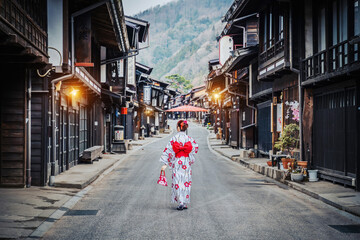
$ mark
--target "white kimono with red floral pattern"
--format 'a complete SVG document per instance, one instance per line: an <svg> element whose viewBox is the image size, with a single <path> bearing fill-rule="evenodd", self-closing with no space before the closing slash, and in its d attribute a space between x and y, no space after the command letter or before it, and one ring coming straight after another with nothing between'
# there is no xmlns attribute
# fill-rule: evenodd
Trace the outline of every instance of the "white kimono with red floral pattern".
<svg viewBox="0 0 360 240"><path fill-rule="evenodd" d="M170 141L167 145L160 159L161 162L169 166L172 171L172 195L171 202L173 203L186 204L190 203L190 195L192 180L192 173L191 166L195 161L194 154L198 152L198 144L190 137L185 134L185 132L179 132L174 136L172 137ZM178 143L180 146L184 146L186 143L188 147L190 142L192 147L191 151L188 156L184 156L176 157L173 145ZM179 155L184 155L183 153Z"/></svg>

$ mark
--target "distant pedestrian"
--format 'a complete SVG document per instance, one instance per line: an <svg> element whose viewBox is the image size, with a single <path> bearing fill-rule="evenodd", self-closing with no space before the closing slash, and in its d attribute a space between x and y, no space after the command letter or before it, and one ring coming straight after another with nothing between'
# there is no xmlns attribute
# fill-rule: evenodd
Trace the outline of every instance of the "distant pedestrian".
<svg viewBox="0 0 360 240"><path fill-rule="evenodd" d="M167 145L160 159L160 161L164 164L160 170L165 170L168 165L172 171L172 190L171 203L178 203L177 209L180 210L187 209L190 202L190 195L192 180L192 174L191 165L194 164L195 159L194 154L198 152L198 145L192 137L187 136L185 132L188 127L188 122L185 120L180 120L177 124L177 129L178 133L172 137L170 141Z"/></svg>

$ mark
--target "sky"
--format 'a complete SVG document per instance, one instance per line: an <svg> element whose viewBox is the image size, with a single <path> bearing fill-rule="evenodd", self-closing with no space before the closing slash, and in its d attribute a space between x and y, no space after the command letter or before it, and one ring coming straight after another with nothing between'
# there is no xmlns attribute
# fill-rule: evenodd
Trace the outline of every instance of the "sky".
<svg viewBox="0 0 360 240"><path fill-rule="evenodd" d="M140 12L150 8L157 5L162 5L166 3L175 0L122 0L124 11L125 15L130 16L132 16Z"/></svg>

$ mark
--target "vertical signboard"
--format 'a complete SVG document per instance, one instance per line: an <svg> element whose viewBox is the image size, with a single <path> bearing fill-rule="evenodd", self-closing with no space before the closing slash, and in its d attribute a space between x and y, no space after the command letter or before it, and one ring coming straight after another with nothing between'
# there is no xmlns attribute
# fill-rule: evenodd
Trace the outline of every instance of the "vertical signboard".
<svg viewBox="0 0 360 240"><path fill-rule="evenodd" d="M144 99L144 103L150 105L151 103L151 86L145 86L143 87Z"/></svg>
<svg viewBox="0 0 360 240"><path fill-rule="evenodd" d="M131 85L135 86L135 57L131 57L129 58L128 58L127 81L127 85Z"/></svg>
<svg viewBox="0 0 360 240"><path fill-rule="evenodd" d="M276 131L278 132L282 132L282 121L283 123L282 114L282 104L277 104L276 107Z"/></svg>
<svg viewBox="0 0 360 240"><path fill-rule="evenodd" d="M75 46L76 62L86 63L90 63L91 61L91 15L88 13L77 17L75 23Z"/></svg>
<svg viewBox="0 0 360 240"><path fill-rule="evenodd" d="M118 77L122 78L123 76L124 78L124 60L122 59L120 60L119 60L117 64L118 72Z"/></svg>

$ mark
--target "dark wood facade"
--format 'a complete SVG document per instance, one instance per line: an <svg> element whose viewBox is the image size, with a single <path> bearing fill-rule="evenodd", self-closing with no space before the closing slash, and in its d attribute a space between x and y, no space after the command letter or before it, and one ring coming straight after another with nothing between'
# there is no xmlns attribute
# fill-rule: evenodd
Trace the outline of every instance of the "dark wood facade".
<svg viewBox="0 0 360 240"><path fill-rule="evenodd" d="M1 177L0 181L1 185L16 186L24 186L26 178L25 171L26 164L27 132L27 127L25 121L27 115L26 112L26 95L25 69L20 70L13 66L14 71L9 80L12 81L16 80L16 84L9 85L7 88L1 88L1 133L1 140L0 144L1 158L0 165L1 173Z"/></svg>
<svg viewBox="0 0 360 240"><path fill-rule="evenodd" d="M0 107L0 186L15 187L29 186L33 183L37 185L42 185L44 181L45 169L44 157L46 153L46 131L47 117L43 118L47 113L46 107L47 101L46 93L47 87L47 82L42 80L36 72L37 68L41 72L48 62L47 49L47 37L46 24L47 20L46 7L46 1L29 1L1 0L0 5L0 68L2 74L6 78L1 88Z"/></svg>
<svg viewBox="0 0 360 240"><path fill-rule="evenodd" d="M304 1L304 16L308 16L304 24L305 33L304 50L302 54L302 63L301 74L304 91L304 108L303 129L305 152L305 159L311 163L312 168L319 169L321 178L327 179L360 189L359 183L360 179L359 166L359 114L357 110L359 106L359 83L360 65L359 54L360 16L358 0L347 0L327 1L318 2Z"/></svg>

